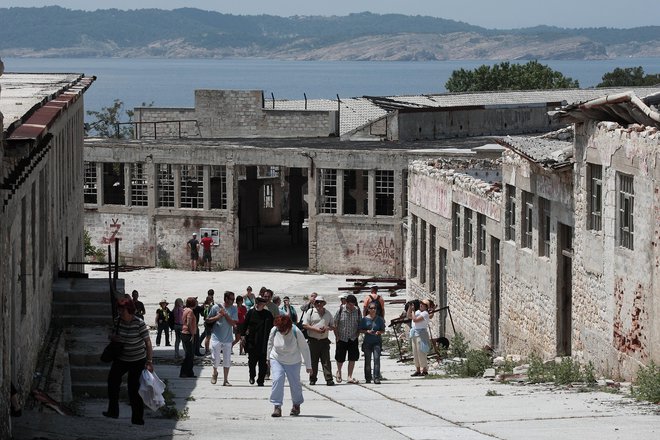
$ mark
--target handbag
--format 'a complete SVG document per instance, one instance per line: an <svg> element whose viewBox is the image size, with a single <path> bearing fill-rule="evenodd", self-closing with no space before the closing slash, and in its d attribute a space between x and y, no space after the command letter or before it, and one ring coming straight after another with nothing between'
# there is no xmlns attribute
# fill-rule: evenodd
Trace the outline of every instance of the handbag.
<svg viewBox="0 0 660 440"><path fill-rule="evenodd" d="M117 359L122 354L124 344L122 342L114 341L110 341L103 351L101 355L101 361L106 363L110 363ZM119 318L115 327L114 335L118 335Z"/></svg>

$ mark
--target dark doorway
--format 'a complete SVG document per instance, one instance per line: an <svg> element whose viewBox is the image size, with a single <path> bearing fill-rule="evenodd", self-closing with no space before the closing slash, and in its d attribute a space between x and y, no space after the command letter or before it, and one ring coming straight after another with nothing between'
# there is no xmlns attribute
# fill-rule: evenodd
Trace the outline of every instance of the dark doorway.
<svg viewBox="0 0 660 440"><path fill-rule="evenodd" d="M243 170L239 170L239 267L243 269L250 268L265 270L308 270L308 211L305 196L307 192L307 170L302 168L288 168L273 166L246 166Z"/></svg>
<svg viewBox="0 0 660 440"><path fill-rule="evenodd" d="M447 284L447 249L440 247L438 254L438 267L437 269L439 277L438 284L438 307L442 309L439 315L439 335L446 337L446 327L447 309L443 309L448 305Z"/></svg>
<svg viewBox="0 0 660 440"><path fill-rule="evenodd" d="M500 240L494 237L491 237L491 257L490 278L491 290L490 325L490 345L493 350L497 350L500 342L499 340L500 300Z"/></svg>
<svg viewBox="0 0 660 440"><path fill-rule="evenodd" d="M572 315L572 267L573 249L572 245L573 233L572 227L559 223L557 278L557 356L571 356Z"/></svg>

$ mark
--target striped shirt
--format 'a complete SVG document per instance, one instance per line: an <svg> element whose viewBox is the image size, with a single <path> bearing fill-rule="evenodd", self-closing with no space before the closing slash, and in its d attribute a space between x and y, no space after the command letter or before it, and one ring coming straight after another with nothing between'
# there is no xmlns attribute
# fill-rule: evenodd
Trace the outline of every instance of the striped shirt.
<svg viewBox="0 0 660 440"><path fill-rule="evenodd" d="M362 317L360 311L356 305L351 312L346 305L341 305L334 317L334 324L337 330L338 338L341 341L346 342L357 339L359 335L359 324Z"/></svg>
<svg viewBox="0 0 660 440"><path fill-rule="evenodd" d="M120 341L124 344L119 359L126 362L132 362L141 360L146 358L146 346L145 339L149 338L149 334L148 329L144 321L134 316L130 322L126 322L119 318L116 319L120 322L117 328L117 333L120 338ZM117 320L114 325L117 326Z"/></svg>

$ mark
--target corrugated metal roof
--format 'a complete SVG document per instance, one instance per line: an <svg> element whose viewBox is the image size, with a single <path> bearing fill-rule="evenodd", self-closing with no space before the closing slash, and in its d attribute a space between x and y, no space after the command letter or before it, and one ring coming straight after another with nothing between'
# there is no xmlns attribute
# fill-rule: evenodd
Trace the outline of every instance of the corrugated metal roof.
<svg viewBox="0 0 660 440"><path fill-rule="evenodd" d="M406 95L394 96L342 98L340 110L340 133L344 134L379 118L396 109L405 110L466 108L471 107L482 107L487 108L544 105L556 103L558 106L591 100L609 94L618 93L631 90L630 88L597 88L593 89L573 89L487 92L435 94L423 95ZM314 110L337 110L337 101L325 99L308 99L307 104L307 109ZM282 109L301 110L305 108L305 100L275 100L275 109ZM631 89L639 96L643 96L660 93L660 87L640 87ZM265 108L272 108L267 103Z"/></svg>

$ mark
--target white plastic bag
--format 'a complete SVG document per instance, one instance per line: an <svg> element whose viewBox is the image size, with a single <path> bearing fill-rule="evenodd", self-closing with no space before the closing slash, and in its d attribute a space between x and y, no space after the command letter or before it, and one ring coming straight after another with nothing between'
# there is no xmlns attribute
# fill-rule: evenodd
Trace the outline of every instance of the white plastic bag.
<svg viewBox="0 0 660 440"><path fill-rule="evenodd" d="M152 410L156 411L161 407L165 405L165 401L163 395L165 389L165 385L156 374L144 369L141 375L140 380L139 394L143 400L144 404Z"/></svg>

